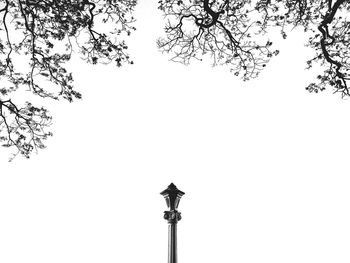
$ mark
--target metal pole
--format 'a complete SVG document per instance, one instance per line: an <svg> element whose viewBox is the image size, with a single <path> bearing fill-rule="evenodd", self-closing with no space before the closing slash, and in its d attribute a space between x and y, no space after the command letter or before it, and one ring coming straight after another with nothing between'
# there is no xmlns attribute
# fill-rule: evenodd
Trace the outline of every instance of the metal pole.
<svg viewBox="0 0 350 263"><path fill-rule="evenodd" d="M176 228L177 224L175 223L170 223L168 227L169 231L168 234L169 238L168 243L168 262L171 263L177 263L177 233Z"/></svg>

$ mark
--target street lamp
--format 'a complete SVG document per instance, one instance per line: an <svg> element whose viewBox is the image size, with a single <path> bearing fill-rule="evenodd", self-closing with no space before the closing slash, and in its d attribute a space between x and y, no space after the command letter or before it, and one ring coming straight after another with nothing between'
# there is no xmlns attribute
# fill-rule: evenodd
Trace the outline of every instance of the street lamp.
<svg viewBox="0 0 350 263"><path fill-rule="evenodd" d="M172 183L171 183L166 190L162 191L160 194L164 196L167 206L170 210L164 212L164 219L168 220L169 225L168 230L168 263L177 263L177 223L181 218L181 213L177 211L178 204L181 198L185 193L181 191Z"/></svg>

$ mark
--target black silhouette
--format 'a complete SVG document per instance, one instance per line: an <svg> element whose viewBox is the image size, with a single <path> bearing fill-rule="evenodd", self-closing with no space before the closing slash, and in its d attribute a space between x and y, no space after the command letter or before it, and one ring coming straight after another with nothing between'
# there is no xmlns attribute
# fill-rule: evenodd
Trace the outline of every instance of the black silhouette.
<svg viewBox="0 0 350 263"><path fill-rule="evenodd" d="M181 220L181 213L177 211L178 206L181 198L185 193L181 191L172 183L171 183L166 190L162 191L160 194L164 196L167 205L170 211L164 211L164 219L168 220L169 225L168 230L168 263L177 263L177 222Z"/></svg>
<svg viewBox="0 0 350 263"><path fill-rule="evenodd" d="M350 95L349 89L350 69L350 27L349 20L350 2L345 0L259 0L255 1L245 0L236 1L222 0L159 0L159 9L163 11L168 21L165 28L166 37L158 39L158 47L165 52L170 52L173 56L171 60L187 64L194 59L200 59L206 55L210 56L214 65L225 64L230 66L235 75L241 75L244 80L256 77L274 55L278 54L279 50L273 50L271 41L265 38L270 28L280 28L283 38L287 37L286 31L298 26L303 27L306 33L310 33L310 37L306 44L314 49L315 55L307 61L307 68L311 68L316 63L322 66L324 70L321 74L317 76L317 81L310 84L306 89L312 92L322 91L328 86L333 87L334 91L341 93L342 97Z"/></svg>
<svg viewBox="0 0 350 263"><path fill-rule="evenodd" d="M0 141L6 147L15 147L16 151L12 158L19 153L28 158L33 151L44 147L44 140L52 134L46 130L52 121L45 108L35 106L28 102L21 107L14 102L14 92L20 90L29 90L32 94L45 98L49 98L57 100L61 98L71 101L81 98L81 94L74 89L72 74L65 69L64 64L70 60L73 52L78 50L84 60L92 64L115 62L117 66L132 62L126 51L128 47L124 41L124 36L128 36L134 30L132 12L137 0L97 0L93 1L85 0L80 1L76 0L45 1L23 0L15 1L3 0L0 5L0 74L1 78L0 95Z"/></svg>

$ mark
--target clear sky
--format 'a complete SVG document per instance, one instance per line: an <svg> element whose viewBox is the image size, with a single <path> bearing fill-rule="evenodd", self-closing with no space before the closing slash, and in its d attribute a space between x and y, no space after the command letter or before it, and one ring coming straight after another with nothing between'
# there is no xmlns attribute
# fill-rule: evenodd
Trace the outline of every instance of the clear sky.
<svg viewBox="0 0 350 263"><path fill-rule="evenodd" d="M239 80L224 67L213 68L208 63L198 63L188 66L172 63L156 49L155 41L162 32L164 22L155 1L140 1L135 14L137 30L128 41L136 65L118 68L112 65L86 65L76 57L69 66L74 71L75 87L83 93L83 100L72 104L45 101L55 119L52 128L54 135L47 143L48 147L28 160L18 157L11 163L7 162L9 155L2 147L0 155L0 263L93 263L131 263L142 262L165 263L167 259L167 223L162 217L167 205L159 193L172 182L186 193L179 204L184 219L179 222L179 263L194 262L274 263L349 262L350 230L350 190L349 167L350 102L328 92L316 95L306 92L304 87L313 80L315 72L305 70L307 58L312 56L312 51L304 47L305 37L301 31L295 30L285 41L279 40L280 55L271 61L259 78L246 82Z"/></svg>

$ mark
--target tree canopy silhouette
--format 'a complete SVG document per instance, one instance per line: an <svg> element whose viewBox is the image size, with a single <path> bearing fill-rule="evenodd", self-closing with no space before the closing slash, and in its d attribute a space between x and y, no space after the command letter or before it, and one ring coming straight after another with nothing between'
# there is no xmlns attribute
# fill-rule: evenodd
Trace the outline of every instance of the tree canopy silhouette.
<svg viewBox="0 0 350 263"><path fill-rule="evenodd" d="M31 101L23 103L16 101L14 94L23 90L34 96L56 100L64 99L70 102L81 98L81 94L73 88L73 76L65 67L74 52L78 52L85 61L92 64L113 62L118 66L128 63L133 63L128 53L125 39L134 30L132 14L138 0L20 0L16 1L0 0L0 142L3 146L15 148L14 156L20 154L28 158L33 151L44 147L44 141L52 134L48 129L52 119L45 108L34 105ZM214 65L229 65L234 74L246 80L257 77L273 56L279 53L268 37L272 28L278 28L285 39L289 30L301 26L308 35L306 45L312 48L315 53L307 62L307 69L317 65L321 65L321 73L305 88L311 92L318 92L330 87L344 97L350 96L350 4L349 0L192 0L159 0L159 9L163 11L167 20L165 28L165 37L159 39L157 43L161 50L172 54L172 61L188 64L193 60L209 57Z"/></svg>
<svg viewBox="0 0 350 263"><path fill-rule="evenodd" d="M14 92L24 89L37 96L57 100L61 98L70 101L81 98L81 94L74 89L72 73L66 70L65 65L75 51L80 52L83 59L92 64L115 62L117 66L127 63L133 63L128 54L124 36L128 36L135 28L131 25L134 20L132 13L137 0L46 0L42 1L34 0L20 0L16 1L0 0L0 75L1 79L0 94L0 141L4 147L12 147L16 149L14 156L19 153L28 158L33 151L44 147L44 140L52 134L47 129L51 122L51 118L45 108L36 106L29 102L19 105L14 102Z"/></svg>
<svg viewBox="0 0 350 263"><path fill-rule="evenodd" d="M332 87L337 92L346 97L350 96L349 86L350 70L350 2L346 0L246 0L231 1L227 0L159 0L159 9L163 11L167 21L165 28L166 35L158 40L158 46L162 51L171 53L173 61L187 64L194 59L200 59L204 56L209 56L214 65L222 64L230 66L235 75L240 75L245 80L256 77L266 65L273 56L278 54L279 50L274 50L272 42L265 38L271 28L280 28L283 39L287 37L287 31L298 26L302 27L310 36L306 44L315 51L314 56L307 60L307 69L317 64L324 70L305 88L311 92L323 91L327 87Z"/></svg>

